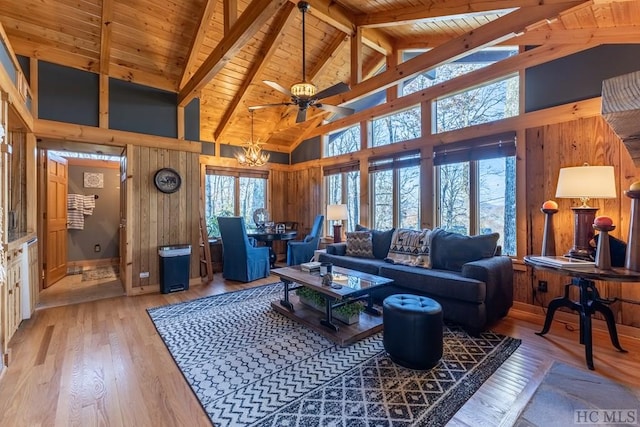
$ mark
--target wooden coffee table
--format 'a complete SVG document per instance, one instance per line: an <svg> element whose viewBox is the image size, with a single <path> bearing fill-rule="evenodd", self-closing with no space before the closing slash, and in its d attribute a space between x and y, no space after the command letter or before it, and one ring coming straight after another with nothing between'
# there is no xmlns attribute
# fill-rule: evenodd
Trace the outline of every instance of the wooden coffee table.
<svg viewBox="0 0 640 427"><path fill-rule="evenodd" d="M299 265L270 270L271 273L281 278L284 284L284 299L270 303L274 309L287 317L297 321L337 343L343 345L351 343L382 330L382 317L380 311L373 306L371 290L391 284L393 280L378 276L344 268L334 266L333 273L341 275L342 279L333 283L332 286L323 286L321 277L318 272L312 273L302 271ZM360 300L367 301L366 309L360 314L359 321L352 325L337 325L334 321L332 309ZM319 311L301 303L296 295L289 292L302 287L306 287L317 291L325 297L325 312Z"/></svg>

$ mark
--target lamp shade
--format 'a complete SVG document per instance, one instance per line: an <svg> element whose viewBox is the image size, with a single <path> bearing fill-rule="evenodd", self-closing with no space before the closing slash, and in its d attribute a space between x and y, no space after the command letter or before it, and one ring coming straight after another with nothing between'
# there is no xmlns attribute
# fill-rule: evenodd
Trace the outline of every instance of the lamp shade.
<svg viewBox="0 0 640 427"><path fill-rule="evenodd" d="M559 174L556 195L557 198L578 198L587 200L591 198L616 198L616 191L614 170L613 166L592 166L584 165L584 166L561 168Z"/></svg>
<svg viewBox="0 0 640 427"><path fill-rule="evenodd" d="M348 218L347 204L338 204L334 205L327 205L327 220L344 220Z"/></svg>

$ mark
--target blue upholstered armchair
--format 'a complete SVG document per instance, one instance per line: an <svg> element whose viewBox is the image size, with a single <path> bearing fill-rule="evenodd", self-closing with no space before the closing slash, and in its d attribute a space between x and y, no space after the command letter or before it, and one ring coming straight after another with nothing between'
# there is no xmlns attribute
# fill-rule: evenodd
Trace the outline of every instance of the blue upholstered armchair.
<svg viewBox="0 0 640 427"><path fill-rule="evenodd" d="M267 247L253 247L248 238L243 217L218 217L218 221L223 248L223 277L226 279L244 282L248 282L259 279L268 277L270 273L269 250Z"/></svg>
<svg viewBox="0 0 640 427"><path fill-rule="evenodd" d="M306 236L303 241L288 241L287 258L287 265L297 265L302 263L309 262L314 255L314 251L318 248L324 222L324 215L317 215L314 221L310 234Z"/></svg>

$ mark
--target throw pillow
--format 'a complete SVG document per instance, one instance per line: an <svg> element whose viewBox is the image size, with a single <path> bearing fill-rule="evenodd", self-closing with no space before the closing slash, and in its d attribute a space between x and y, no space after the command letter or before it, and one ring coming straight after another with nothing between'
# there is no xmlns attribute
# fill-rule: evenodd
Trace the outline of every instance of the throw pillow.
<svg viewBox="0 0 640 427"><path fill-rule="evenodd" d="M378 259L384 259L388 254L392 239L395 229L385 230L372 230L357 223L356 227L356 231L371 231L372 235L373 256Z"/></svg>
<svg viewBox="0 0 640 427"><path fill-rule="evenodd" d="M402 229L396 229L393 234L391 243L388 254L385 260L393 263L427 268L431 268L430 255L430 240L431 230L427 229L420 230Z"/></svg>
<svg viewBox="0 0 640 427"><path fill-rule="evenodd" d="M369 231L355 231L346 233L346 255L349 256L365 258L373 258L372 241L372 233Z"/></svg>
<svg viewBox="0 0 640 427"><path fill-rule="evenodd" d="M499 237L499 233L495 233L473 236L469 236L451 232L441 229L435 229L432 234L431 241L431 250L430 254L431 258L432 268L456 271L461 271L464 264L473 261L494 256L496 252L497 244Z"/></svg>

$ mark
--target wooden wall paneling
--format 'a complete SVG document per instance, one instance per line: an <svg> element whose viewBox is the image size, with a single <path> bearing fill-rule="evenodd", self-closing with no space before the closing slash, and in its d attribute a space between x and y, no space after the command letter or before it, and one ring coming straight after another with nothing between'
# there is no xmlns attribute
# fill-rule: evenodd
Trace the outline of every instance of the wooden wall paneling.
<svg viewBox="0 0 640 427"><path fill-rule="evenodd" d="M150 258L152 255L150 245L150 228L149 223L150 213L150 195L153 184L151 175L154 165L150 165L150 151L149 147L140 147L139 179L140 185L139 201L140 205L139 211L140 231L139 239L140 245L140 269L137 276L140 286L145 287L149 286L151 282L149 277L141 277L142 273L150 273Z"/></svg>
<svg viewBox="0 0 640 427"><path fill-rule="evenodd" d="M532 275L530 267L526 267L522 271L518 270L514 270L514 301L517 301L529 304L533 304L533 298L531 290L531 279Z"/></svg>
<svg viewBox="0 0 640 427"><path fill-rule="evenodd" d="M200 260L198 247L193 245L199 244L200 240L200 183L201 177L200 172L199 155L195 153L188 155L189 162L191 171L190 176L188 189L190 190L190 195L188 196L187 205L191 207L191 212L189 218L191 218L191 238L192 244L191 277L200 277ZM208 244L208 242L203 243Z"/></svg>
<svg viewBox="0 0 640 427"><path fill-rule="evenodd" d="M159 248L159 237L158 221L159 217L158 208L159 191L155 191L152 188L149 192L149 213L148 218L149 240L149 244L151 248ZM149 261L149 283L159 283L160 279L159 270L159 256L152 256ZM158 164L158 148L153 147L149 149L149 157L148 162L151 168L150 173L154 174Z"/></svg>
<svg viewBox="0 0 640 427"><path fill-rule="evenodd" d="M133 202L135 205L133 208L133 231L132 252L133 256L132 261L132 289L139 288L140 284L141 254L141 247L140 236L142 225L140 212L143 208L140 201L140 195L142 190L141 185L141 175L140 166L142 154L142 147L135 146L134 151L134 157L130 163L132 167L131 175L133 176L131 188L133 195Z"/></svg>

